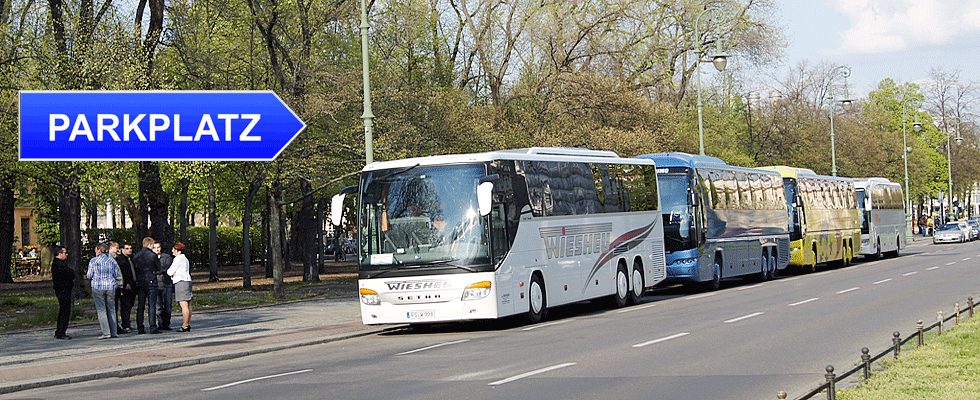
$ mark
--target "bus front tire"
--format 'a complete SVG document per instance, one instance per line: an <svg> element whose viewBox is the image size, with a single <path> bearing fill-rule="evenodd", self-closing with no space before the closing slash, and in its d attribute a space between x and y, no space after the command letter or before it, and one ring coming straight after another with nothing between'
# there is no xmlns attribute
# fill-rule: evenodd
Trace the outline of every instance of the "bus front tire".
<svg viewBox="0 0 980 400"><path fill-rule="evenodd" d="M539 275L533 275L530 281L529 288L529 305L528 318L531 323L538 323L543 321L547 316L547 304L545 287Z"/></svg>
<svg viewBox="0 0 980 400"><path fill-rule="evenodd" d="M711 291L715 291L720 289L721 276L721 272L723 267L723 261L720 255L716 257L715 262L712 269L712 279L706 283L706 289Z"/></svg>

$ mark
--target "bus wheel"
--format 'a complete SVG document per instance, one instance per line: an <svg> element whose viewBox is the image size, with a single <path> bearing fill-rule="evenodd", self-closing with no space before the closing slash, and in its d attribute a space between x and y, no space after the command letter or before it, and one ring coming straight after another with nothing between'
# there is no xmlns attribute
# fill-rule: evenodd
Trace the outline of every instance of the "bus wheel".
<svg viewBox="0 0 980 400"><path fill-rule="evenodd" d="M896 258L900 257L900 248L901 242L900 237L896 237L896 248L893 253L893 257Z"/></svg>
<svg viewBox="0 0 980 400"><path fill-rule="evenodd" d="M818 258L819 260L816 244L814 244L813 247L813 261L811 265L810 264L809 269L811 273L816 272L817 268Z"/></svg>
<svg viewBox="0 0 980 400"><path fill-rule="evenodd" d="M618 308L624 307L627 303L631 291L629 283L629 276L623 263L620 263L617 269L615 285L616 289L616 293L614 294L612 303L613 307Z"/></svg>
<svg viewBox="0 0 980 400"><path fill-rule="evenodd" d="M642 265L638 264L634 266L631 282L632 289L629 295L629 302L632 304L639 304L644 294L645 290L644 284L645 284L643 276Z"/></svg>
<svg viewBox="0 0 980 400"><path fill-rule="evenodd" d="M763 252L761 259L761 273L758 279L761 282L767 281L769 278L769 273L768 256L767 252Z"/></svg>
<svg viewBox="0 0 980 400"><path fill-rule="evenodd" d="M769 279L771 280L775 279L775 276L777 272L777 267L776 258L774 255L770 254L769 259Z"/></svg>
<svg viewBox="0 0 980 400"><path fill-rule="evenodd" d="M545 287L539 275L533 275L530 281L529 290L529 309L528 316L531 323L538 323L544 320L547 315L547 308Z"/></svg>
<svg viewBox="0 0 980 400"><path fill-rule="evenodd" d="M712 291L720 289L721 276L721 272L723 264L723 260L720 255L716 255L715 262L712 268L712 280L707 282L707 289Z"/></svg>
<svg viewBox="0 0 980 400"><path fill-rule="evenodd" d="M881 259L882 257L881 249L880 238L877 241L876 251L875 256L875 260Z"/></svg>

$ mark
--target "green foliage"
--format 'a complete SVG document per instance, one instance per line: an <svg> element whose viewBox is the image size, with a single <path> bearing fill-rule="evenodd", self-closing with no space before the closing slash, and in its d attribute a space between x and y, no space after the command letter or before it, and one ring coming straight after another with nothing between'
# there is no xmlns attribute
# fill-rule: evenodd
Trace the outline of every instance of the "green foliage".
<svg viewBox="0 0 980 400"><path fill-rule="evenodd" d="M216 229L217 257L218 265L234 265L243 263L242 248L242 227L219 227ZM185 253L194 268L205 268L210 264L209 249L209 229L205 227L188 227L188 240L186 244L190 249ZM251 245L250 250L252 262L264 258L265 245L261 240L261 229L253 226L250 230Z"/></svg>

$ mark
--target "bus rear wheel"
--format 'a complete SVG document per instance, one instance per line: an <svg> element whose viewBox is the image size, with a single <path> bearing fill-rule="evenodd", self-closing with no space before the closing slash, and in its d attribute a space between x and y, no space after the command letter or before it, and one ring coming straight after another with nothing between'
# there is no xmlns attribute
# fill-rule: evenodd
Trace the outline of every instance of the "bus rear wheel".
<svg viewBox="0 0 980 400"><path fill-rule="evenodd" d="M545 287L542 280L539 275L535 274L531 278L529 286L529 305L528 318L531 323L538 323L543 321L547 316L547 304Z"/></svg>
<svg viewBox="0 0 980 400"><path fill-rule="evenodd" d="M615 284L616 292L612 297L611 303L614 308L621 308L627 305L631 290L629 283L629 276L623 263L620 263L617 269Z"/></svg>
<svg viewBox="0 0 980 400"><path fill-rule="evenodd" d="M629 302L632 304L639 304L645 292L645 285L642 268L642 265L638 264L634 266L631 282L631 289L629 296Z"/></svg>

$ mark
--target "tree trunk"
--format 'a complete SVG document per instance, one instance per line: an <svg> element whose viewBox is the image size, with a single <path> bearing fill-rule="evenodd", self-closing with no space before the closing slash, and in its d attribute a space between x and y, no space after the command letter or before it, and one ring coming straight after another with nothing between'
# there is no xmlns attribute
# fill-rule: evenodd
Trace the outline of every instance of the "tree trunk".
<svg viewBox="0 0 980 400"><path fill-rule="evenodd" d="M88 259L81 254L81 202L74 172L70 172L67 184L61 190L59 209L61 240L62 244L69 251L67 262L80 276L84 276L85 265L83 261ZM77 299L83 297L85 293L81 278L76 284L74 291Z"/></svg>
<svg viewBox="0 0 980 400"><path fill-rule="evenodd" d="M304 282L320 282L319 273L316 263L317 255L315 243L317 237L316 232L315 200L310 193L312 189L309 181L303 180L301 183L302 192L304 196L298 219L298 236L300 242L297 247L300 253L303 262L304 272Z"/></svg>
<svg viewBox="0 0 980 400"><path fill-rule="evenodd" d="M262 241L265 246L264 257L265 273L265 278L272 278L273 276L272 252L276 248L271 245L271 226L270 221L271 215L270 211L275 207L271 205L267 205L262 212ZM269 190L267 187L267 193Z"/></svg>
<svg viewBox="0 0 980 400"><path fill-rule="evenodd" d="M0 249L4 250L0 252L0 283L13 283L12 274L12 264L9 251L13 252L14 238L14 225L15 221L14 210L15 212L14 201L13 178L12 174L4 174L0 180Z"/></svg>
<svg viewBox="0 0 980 400"><path fill-rule="evenodd" d="M324 198L317 202L316 209L316 241L315 246L317 257L317 271L320 273L325 273L325 259L326 255L325 252L323 227L325 220L325 215L328 202L328 198Z"/></svg>
<svg viewBox="0 0 980 400"><path fill-rule="evenodd" d="M165 244L164 247L172 247L174 243L174 235L173 228L168 219L169 209L169 196L164 190L162 184L159 169L159 163L144 161L140 163L140 177L139 181L140 185L141 198L145 198L148 208L148 212L150 223L149 236L153 238L157 241ZM137 237L136 240L141 240L141 237Z"/></svg>
<svg viewBox="0 0 980 400"><path fill-rule="evenodd" d="M218 282L217 255L216 230L217 227L216 206L216 194L213 170L208 175L209 217L208 215L209 231L209 253L210 259L209 266L209 282Z"/></svg>
<svg viewBox="0 0 980 400"><path fill-rule="evenodd" d="M289 241L286 239L289 238L288 231L288 227L286 221L286 216L287 214L285 205L278 205L277 208L279 215L278 233L280 236L280 244L278 248L281 252L284 263L283 267L286 272L290 269L290 263L291 259L289 249ZM281 191L276 195L277 199L282 197L282 193Z"/></svg>
<svg viewBox="0 0 980 400"><path fill-rule="evenodd" d="M270 227L270 257L273 268L273 296L278 299L284 298L283 275L282 240L282 231L280 225L280 209L278 197L278 188L271 188L267 190L268 196L268 204L270 219L269 223Z"/></svg>
<svg viewBox="0 0 980 400"><path fill-rule="evenodd" d="M243 241L243 288L251 288L251 246L250 233L252 221L252 206L256 195L261 187L260 182L256 181L250 182L249 191L245 200L245 209L243 215L243 227L242 231Z"/></svg>
<svg viewBox="0 0 980 400"><path fill-rule="evenodd" d="M180 229L179 237L181 242L186 243L187 241L187 230L188 220L187 216L188 200L188 188L189 182L182 180L181 183L181 198L178 212L180 220L179 223L179 231Z"/></svg>

